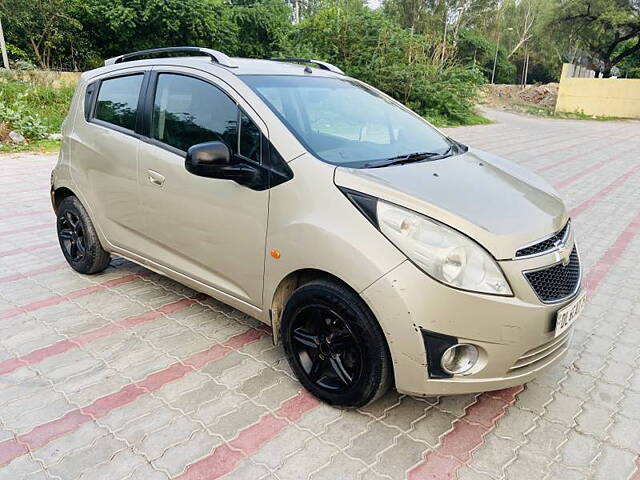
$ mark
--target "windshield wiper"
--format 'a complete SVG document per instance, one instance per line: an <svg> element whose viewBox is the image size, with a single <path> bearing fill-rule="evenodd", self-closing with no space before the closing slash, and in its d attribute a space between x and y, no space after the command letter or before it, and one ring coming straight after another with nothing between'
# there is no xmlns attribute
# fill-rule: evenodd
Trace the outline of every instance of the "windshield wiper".
<svg viewBox="0 0 640 480"><path fill-rule="evenodd" d="M392 157L380 162L371 162L364 165L365 168L379 168L393 165L397 165L409 163L428 159L433 160L444 158L450 155L453 149L453 145L451 145L443 152L415 152L403 155Z"/></svg>

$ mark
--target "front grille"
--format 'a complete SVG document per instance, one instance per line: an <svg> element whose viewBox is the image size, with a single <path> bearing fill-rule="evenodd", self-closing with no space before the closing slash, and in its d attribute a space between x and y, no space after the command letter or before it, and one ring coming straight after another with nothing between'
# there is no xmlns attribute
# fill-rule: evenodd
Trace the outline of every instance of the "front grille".
<svg viewBox="0 0 640 480"><path fill-rule="evenodd" d="M559 231L550 237L538 243L519 249L516 253L515 257L520 257L534 255L538 254L554 249L557 241L564 240L569 228L569 221L560 231Z"/></svg>
<svg viewBox="0 0 640 480"><path fill-rule="evenodd" d="M567 265L561 263L542 269L523 273L541 301L549 303L561 300L571 296L576 292L579 286L581 273L578 253L576 247L574 246Z"/></svg>

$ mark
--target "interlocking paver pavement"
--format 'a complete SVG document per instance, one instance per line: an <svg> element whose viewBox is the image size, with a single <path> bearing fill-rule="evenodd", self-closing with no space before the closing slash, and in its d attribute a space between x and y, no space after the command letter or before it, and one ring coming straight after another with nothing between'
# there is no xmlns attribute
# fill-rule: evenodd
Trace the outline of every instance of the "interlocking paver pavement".
<svg viewBox="0 0 640 480"><path fill-rule="evenodd" d="M493 111L493 125L452 129L447 132L463 142L514 160L549 180L566 200L578 235L590 303L576 326L570 352L562 364L527 385L478 395L416 399L390 392L377 403L357 411L342 411L319 403L302 390L289 369L281 347L273 347L267 327L214 300L118 257L98 276L81 276L67 267L56 243L54 218L49 203L49 173L55 162L54 156L18 154L0 158L0 479L215 479L392 479L411 478L508 479L573 478L640 479L640 199L640 122L598 122L543 119Z"/></svg>

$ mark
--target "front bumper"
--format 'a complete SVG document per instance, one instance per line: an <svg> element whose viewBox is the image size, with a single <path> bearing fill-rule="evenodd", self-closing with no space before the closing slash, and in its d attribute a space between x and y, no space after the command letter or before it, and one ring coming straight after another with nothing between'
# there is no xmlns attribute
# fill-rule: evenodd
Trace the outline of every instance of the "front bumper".
<svg viewBox="0 0 640 480"><path fill-rule="evenodd" d="M568 349L572 327L558 337L554 337L556 312L580 294L582 287L570 298L554 304L545 304L539 301L522 274L524 270L551 263L553 259L546 255L535 259L499 262L510 282L515 297L494 296L457 290L436 282L407 260L363 291L362 296L378 319L387 338L394 364L396 387L400 392L416 395L457 394L501 389L527 382L549 367L559 362ZM458 338L460 343L471 343L481 348L480 360L468 374L439 379L429 378L425 345L422 336L422 330L434 332Z"/></svg>

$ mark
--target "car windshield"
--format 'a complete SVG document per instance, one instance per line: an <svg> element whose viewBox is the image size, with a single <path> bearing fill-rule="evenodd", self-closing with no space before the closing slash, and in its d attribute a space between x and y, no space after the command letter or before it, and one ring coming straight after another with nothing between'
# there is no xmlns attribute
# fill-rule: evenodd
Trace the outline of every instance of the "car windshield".
<svg viewBox="0 0 640 480"><path fill-rule="evenodd" d="M384 97L375 91L352 80L326 77L270 75L243 75L241 79L256 92L310 152L322 160L333 164L359 168L383 165L391 159L426 153L434 155L450 153L452 143L417 115Z"/></svg>

